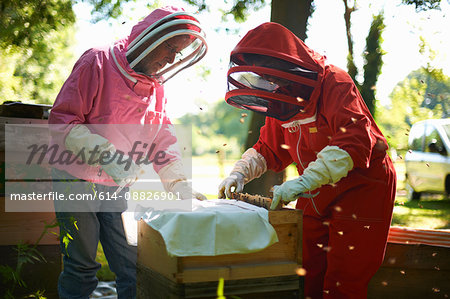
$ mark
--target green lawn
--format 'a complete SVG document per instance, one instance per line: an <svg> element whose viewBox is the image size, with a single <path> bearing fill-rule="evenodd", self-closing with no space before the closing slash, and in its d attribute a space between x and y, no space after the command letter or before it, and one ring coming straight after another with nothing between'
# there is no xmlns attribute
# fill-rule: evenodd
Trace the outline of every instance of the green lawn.
<svg viewBox="0 0 450 299"><path fill-rule="evenodd" d="M415 228L438 229L450 229L450 199L446 199L442 196L432 195L425 196L419 201L406 201L405 195L402 195L403 192L398 192L401 194L397 195L396 203L393 216L392 225L413 227Z"/></svg>
<svg viewBox="0 0 450 299"><path fill-rule="evenodd" d="M392 225L418 228L437 229L450 229L450 199L444 199L444 196L432 195L424 195L420 201L406 201L404 186L404 163L399 161L395 163L398 178L397 189L397 194L392 223ZM221 180L226 177L232 169L235 160L228 159L220 161L217 156L211 156L202 157L193 157L193 180L194 188L203 193L210 199L217 198L217 187ZM102 264L102 268L97 275L100 280L107 281L114 279L114 274L110 271L103 253L101 246L99 246L97 260ZM287 179L291 179L297 176L294 166L287 169Z"/></svg>
<svg viewBox="0 0 450 299"><path fill-rule="evenodd" d="M405 185L405 166L404 161L400 160L395 163L395 167L397 172L397 193L393 216L392 225L412 227L414 228L437 229L450 229L450 199L443 196L445 195L439 195L423 194L420 201L406 201L406 193L404 189Z"/></svg>

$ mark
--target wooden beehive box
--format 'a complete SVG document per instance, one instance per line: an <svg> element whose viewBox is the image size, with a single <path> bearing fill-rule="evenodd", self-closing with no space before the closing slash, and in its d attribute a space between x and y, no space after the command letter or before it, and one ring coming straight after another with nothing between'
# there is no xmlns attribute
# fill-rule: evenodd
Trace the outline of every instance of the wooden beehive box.
<svg viewBox="0 0 450 299"><path fill-rule="evenodd" d="M37 105L17 103L5 103L0 106L0 170L1 174L0 187L0 265L15 268L17 264L17 246L19 243L30 244L35 244L44 230L46 224L52 223L56 218L54 212L6 212L5 206L5 124L33 124L42 125L47 123L47 117L50 106L46 105ZM43 236L36 248L42 255L46 261L45 263L41 262L25 263L24 267L21 273L21 277L27 285L27 288L15 288L16 293L13 294L19 297L29 294L29 291L44 290L46 298L57 298L57 281L62 268L59 240L56 235L48 233ZM10 286L0 280L0 294L4 294ZM59 232L58 227L48 230L58 234Z"/></svg>
<svg viewBox="0 0 450 299"><path fill-rule="evenodd" d="M225 295L238 295L242 298L254 298L242 296L258 293L255 298L265 298L263 292L269 297L284 292L288 298L295 298L299 296L301 287L300 277L295 273L296 269L302 265L302 214L300 210L284 209L279 211L269 211L269 220L277 233L279 241L265 249L258 252L246 254L234 254L214 256L199 256L183 257L169 256L162 238L160 234L143 221L139 222L138 245L138 298L189 298L212 297L216 296L217 282L222 277L225 281Z"/></svg>
<svg viewBox="0 0 450 299"><path fill-rule="evenodd" d="M385 298L407 299L414 298L449 298L450 294L450 247L446 246L432 245L433 241L428 244L406 244L392 243L388 241L384 262L371 280L368 289L368 299ZM431 232L430 236L424 239L426 242L432 240L434 232ZM447 245L450 240L450 232L448 232L448 236L445 237ZM408 234L414 236L413 231ZM447 233L440 231L441 235Z"/></svg>

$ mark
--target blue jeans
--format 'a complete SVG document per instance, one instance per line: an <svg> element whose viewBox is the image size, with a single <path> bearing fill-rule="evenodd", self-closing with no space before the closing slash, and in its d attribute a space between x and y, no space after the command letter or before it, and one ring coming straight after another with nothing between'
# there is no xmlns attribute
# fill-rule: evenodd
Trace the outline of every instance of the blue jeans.
<svg viewBox="0 0 450 299"><path fill-rule="evenodd" d="M120 211L104 212L101 207L102 203L93 203L98 207L91 212L68 211L60 208L63 203L59 203L59 209L55 204L56 216L60 226L61 236L61 250L63 254L63 260L64 268L59 278L58 285L59 296L64 299L87 298L95 289L98 283L96 273L102 266L95 260L99 241L100 241L110 268L116 275L116 286L119 299L136 297L136 268L137 248L127 244ZM95 184L89 184L89 187L72 186L68 188L69 184L65 184L64 190L65 194L79 192L85 193L90 192L113 192L118 188ZM62 171L54 170L52 174L54 178L60 177ZM54 190L63 192L61 184L54 184ZM70 177L64 171L64 178ZM122 202L119 206L127 207ZM124 189L121 193L129 191Z"/></svg>

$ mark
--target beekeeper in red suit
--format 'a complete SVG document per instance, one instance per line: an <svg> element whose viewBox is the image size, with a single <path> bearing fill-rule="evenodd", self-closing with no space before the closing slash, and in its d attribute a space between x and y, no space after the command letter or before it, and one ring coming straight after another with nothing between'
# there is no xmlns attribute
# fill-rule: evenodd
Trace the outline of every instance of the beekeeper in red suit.
<svg viewBox="0 0 450 299"><path fill-rule="evenodd" d="M70 240L67 245L62 238L68 235L61 233L61 248L64 255L64 269L59 278L58 289L60 298L88 298L97 286L96 272L101 266L95 260L97 245L100 239L110 267L116 276L118 298L134 298L136 294L136 248L128 245L125 237L121 214L127 207L123 194L141 173L141 167L132 159L127 167L119 159L117 152L128 153L131 149L130 135L137 134L132 130L124 134L110 129L115 125L156 125L156 129L141 137L149 144L156 144L156 151L165 152L164 164L153 164L154 169L159 175L166 190L176 193L183 199L204 198L202 194L192 190L186 179L180 159L180 153L173 149L176 139L166 114L163 84L181 70L191 66L203 58L207 49L204 32L196 18L182 9L168 6L155 10L133 27L130 36L116 42L112 46L90 49L80 57L60 92L51 111L49 122L54 128L61 124L63 138L52 140L56 144L61 143L68 150L78 154L82 150L96 156L85 163L79 163L54 165L53 177L71 181L78 179L94 183L89 190L80 190L73 184L63 184L61 193L87 193L92 192L113 194L120 192L114 211L101 210L103 206L92 212L65 211L56 213L62 232L69 232ZM102 165L90 161L98 161L100 154L105 152L116 158Z"/></svg>
<svg viewBox="0 0 450 299"><path fill-rule="evenodd" d="M227 103L241 109L246 109L266 115L266 124L261 128L259 141L244 153L228 177L219 185L219 198L230 197L233 187L237 193L242 191L244 184L262 175L267 169L281 171L294 162L300 176L273 188L273 209L280 201L286 203L297 200L296 208L303 210L303 266L306 270L304 294L306 298L366 298L368 282L382 263L393 209L396 185L396 174L392 163L386 151L388 147L385 139L374 121L354 83L347 73L335 66L324 63L326 58L310 49L288 29L276 23L265 23L248 32L232 51L228 80Z"/></svg>

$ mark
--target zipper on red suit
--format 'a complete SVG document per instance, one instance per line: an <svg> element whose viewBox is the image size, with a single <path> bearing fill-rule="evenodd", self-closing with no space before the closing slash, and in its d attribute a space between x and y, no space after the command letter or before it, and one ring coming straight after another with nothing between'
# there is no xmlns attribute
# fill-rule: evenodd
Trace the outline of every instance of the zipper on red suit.
<svg viewBox="0 0 450 299"><path fill-rule="evenodd" d="M299 132L299 135L297 143L296 152L299 163L303 170L304 172L305 168L301 159L299 151L299 147L301 139L302 134L301 125L310 123L316 121L316 115L313 115L315 116L309 118L298 120L296 120L286 124L282 124L283 127L288 129L288 132L291 133ZM310 199L314 209L318 215L323 216L319 212L315 204L313 197L310 198ZM308 191L308 194L311 194L311 191Z"/></svg>

